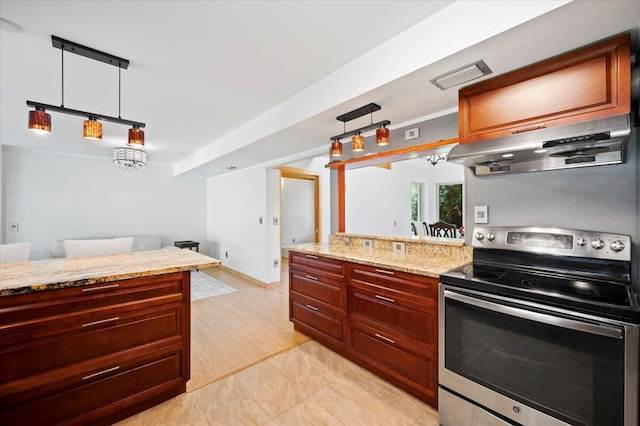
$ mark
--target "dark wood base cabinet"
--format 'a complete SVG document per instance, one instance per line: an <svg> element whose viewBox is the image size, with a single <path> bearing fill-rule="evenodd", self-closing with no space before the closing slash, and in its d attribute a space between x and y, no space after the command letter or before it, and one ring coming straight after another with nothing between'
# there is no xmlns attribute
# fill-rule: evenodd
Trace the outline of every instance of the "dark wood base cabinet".
<svg viewBox="0 0 640 426"><path fill-rule="evenodd" d="M290 251L290 318L295 328L408 392L437 408L437 279L337 260Z"/></svg>
<svg viewBox="0 0 640 426"><path fill-rule="evenodd" d="M185 392L190 370L190 272L177 273L11 296L0 297L0 424L48 425L53 424L110 424Z"/></svg>

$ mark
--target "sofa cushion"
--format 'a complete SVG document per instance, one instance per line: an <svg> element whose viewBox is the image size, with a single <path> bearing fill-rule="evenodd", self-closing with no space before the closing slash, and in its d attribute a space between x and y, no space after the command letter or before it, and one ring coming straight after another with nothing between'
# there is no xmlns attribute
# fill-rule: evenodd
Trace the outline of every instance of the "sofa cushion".
<svg viewBox="0 0 640 426"><path fill-rule="evenodd" d="M69 258L90 256L111 254L115 254L131 252L133 247L133 237L126 237L124 238L103 239L83 240L66 240L63 242L65 257Z"/></svg>
<svg viewBox="0 0 640 426"><path fill-rule="evenodd" d="M162 245L160 236L156 234L150 234L146 235L133 235L133 251L145 251L158 250L162 248Z"/></svg>
<svg viewBox="0 0 640 426"><path fill-rule="evenodd" d="M29 260L30 252L32 244L29 242L20 243L6 244L0 245L0 263L25 262Z"/></svg>

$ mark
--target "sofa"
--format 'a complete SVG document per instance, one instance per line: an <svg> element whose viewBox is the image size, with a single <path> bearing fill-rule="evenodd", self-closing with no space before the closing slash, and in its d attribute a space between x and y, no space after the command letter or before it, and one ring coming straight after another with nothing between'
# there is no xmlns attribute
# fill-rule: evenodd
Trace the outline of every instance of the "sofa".
<svg viewBox="0 0 640 426"><path fill-rule="evenodd" d="M51 258L60 258L79 257L140 251L161 250L180 250L172 245L163 247L160 236L156 234L146 234L123 237L83 239L56 240L52 243L51 252Z"/></svg>

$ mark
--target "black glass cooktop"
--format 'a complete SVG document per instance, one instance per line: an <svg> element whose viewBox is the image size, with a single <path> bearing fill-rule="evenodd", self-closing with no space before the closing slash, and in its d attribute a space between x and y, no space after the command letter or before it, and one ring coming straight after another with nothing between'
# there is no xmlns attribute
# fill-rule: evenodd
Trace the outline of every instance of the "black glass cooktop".
<svg viewBox="0 0 640 426"><path fill-rule="evenodd" d="M565 274L546 273L545 271L536 271L513 269L475 263L471 263L441 275L441 282L464 288L469 288L500 295L511 296L552 305L607 317L628 320L640 324L640 310L638 302L638 297L629 283L603 280Z"/></svg>

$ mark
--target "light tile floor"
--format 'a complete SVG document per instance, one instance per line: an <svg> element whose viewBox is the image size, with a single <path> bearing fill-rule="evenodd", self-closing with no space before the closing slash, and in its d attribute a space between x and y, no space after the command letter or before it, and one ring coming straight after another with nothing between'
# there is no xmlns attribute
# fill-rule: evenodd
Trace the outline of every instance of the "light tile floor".
<svg viewBox="0 0 640 426"><path fill-rule="evenodd" d="M438 425L438 413L432 408L314 341L309 341L241 371L194 391L184 394L120 422L119 426L155 425L385 425L414 425L433 426Z"/></svg>

